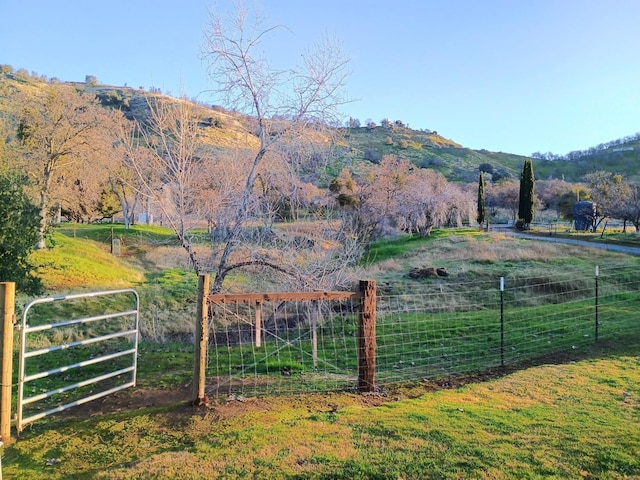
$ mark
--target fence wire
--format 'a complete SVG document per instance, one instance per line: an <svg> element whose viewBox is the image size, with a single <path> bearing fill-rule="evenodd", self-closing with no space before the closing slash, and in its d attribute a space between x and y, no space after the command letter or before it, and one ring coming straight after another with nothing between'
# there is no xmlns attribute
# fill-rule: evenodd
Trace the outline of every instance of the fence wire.
<svg viewBox="0 0 640 480"><path fill-rule="evenodd" d="M469 283L451 283L445 278L429 279L419 283L387 283L378 285L376 341L376 384L381 387L402 383L481 373L500 367L556 360L566 354L585 353L598 342L628 341L633 338L640 339L640 324L635 313L640 303L640 274L634 266L620 266L579 273L551 273L544 276L507 276L502 280L495 278ZM269 395L355 390L358 364L357 344L359 304L357 300L341 301L322 301L308 302L264 302L259 305L243 303L216 305L210 311L210 343L207 372L207 395ZM256 330L256 318L261 320Z"/></svg>
<svg viewBox="0 0 640 480"><path fill-rule="evenodd" d="M354 385L357 377L357 355L356 351L358 303L353 301L323 301L262 302L259 306L255 304L238 303L215 305L210 318L210 345L208 363L208 395L261 393L266 394L295 393L309 391L327 391L344 389ZM256 329L256 309L260 309L261 327Z"/></svg>

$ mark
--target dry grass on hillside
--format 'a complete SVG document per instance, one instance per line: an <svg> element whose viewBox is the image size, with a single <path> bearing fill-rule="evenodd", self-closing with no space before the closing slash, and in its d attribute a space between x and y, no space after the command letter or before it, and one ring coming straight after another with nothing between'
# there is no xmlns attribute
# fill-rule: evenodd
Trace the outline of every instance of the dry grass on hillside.
<svg viewBox="0 0 640 480"><path fill-rule="evenodd" d="M470 276L477 273L478 265L483 265L483 270L491 274L493 268L500 269L499 275L506 275L515 271L531 273L533 269L540 268L549 269L541 265L557 260L562 261L571 258L585 258L585 247L548 242L524 240L500 233L493 233L488 236L462 235L451 235L446 238L428 242L406 254L371 265L366 270L367 278L382 278L388 281L398 280L400 276L403 282L407 280L406 275L412 267L446 267L451 276L450 280L462 281L473 280ZM616 253L598 251L598 256L594 256L594 264L599 259L616 257ZM554 267L553 270L557 273L559 267Z"/></svg>

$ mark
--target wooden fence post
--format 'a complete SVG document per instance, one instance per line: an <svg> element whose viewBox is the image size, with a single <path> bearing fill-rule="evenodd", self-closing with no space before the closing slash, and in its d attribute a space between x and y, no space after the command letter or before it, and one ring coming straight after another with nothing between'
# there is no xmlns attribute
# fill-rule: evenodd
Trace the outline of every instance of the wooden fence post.
<svg viewBox="0 0 640 480"><path fill-rule="evenodd" d="M198 284L198 297L195 333L194 358L193 395L194 396L193 405L199 406L208 404L208 399L205 394L206 378L206 362L208 350L208 299L210 284L210 275L199 275Z"/></svg>
<svg viewBox="0 0 640 480"><path fill-rule="evenodd" d="M2 366L0 396L0 440L5 443L10 443L11 405L13 362L13 343L15 316L15 282L2 282L0 285L0 313L2 317L2 323L0 326L0 337L2 340Z"/></svg>
<svg viewBox="0 0 640 480"><path fill-rule="evenodd" d="M360 281L360 292L362 296L360 308L358 332L358 390L361 392L373 392L375 389L375 366L376 344L376 282L371 280Z"/></svg>

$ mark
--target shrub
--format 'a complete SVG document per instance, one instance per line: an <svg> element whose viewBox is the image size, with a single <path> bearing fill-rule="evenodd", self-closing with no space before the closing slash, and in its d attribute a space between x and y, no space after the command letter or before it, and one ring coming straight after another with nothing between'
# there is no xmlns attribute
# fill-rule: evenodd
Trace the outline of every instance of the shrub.
<svg viewBox="0 0 640 480"><path fill-rule="evenodd" d="M41 280L34 274L35 268L30 262L28 257L38 243L39 235L40 218L37 206L31 203L24 191L24 181L18 175L6 174L0 174L0 281L16 282L16 288L28 294L39 294L42 290Z"/></svg>
<svg viewBox="0 0 640 480"><path fill-rule="evenodd" d="M382 158L382 153L379 152L373 149L367 149L364 154L364 159L376 164L380 162Z"/></svg>

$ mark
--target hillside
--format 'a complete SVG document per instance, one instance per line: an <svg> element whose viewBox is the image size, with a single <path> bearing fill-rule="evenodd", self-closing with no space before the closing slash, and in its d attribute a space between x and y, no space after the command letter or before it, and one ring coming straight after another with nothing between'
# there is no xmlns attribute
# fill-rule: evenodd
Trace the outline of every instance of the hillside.
<svg viewBox="0 0 640 480"><path fill-rule="evenodd" d="M343 159L358 162L379 162L384 155L391 154L410 161L420 167L439 171L451 181L476 182L480 165L491 165L495 171L494 178L518 178L525 157L501 152L497 153L484 150L474 150L466 148L452 140L444 138L435 131L423 130L413 130L401 124L394 123L385 126L350 128L346 129L339 145L338 156Z"/></svg>
<svg viewBox="0 0 640 480"><path fill-rule="evenodd" d="M604 170L619 174L628 179L636 181L640 180L640 170L638 166L640 162L640 137L636 135L594 147L584 151L572 152L558 159L534 159L536 167L536 174L541 178L564 178L569 181L577 181L586 174L598 170Z"/></svg>
<svg viewBox="0 0 640 480"><path fill-rule="evenodd" d="M465 148L453 139L448 139L431 130L414 130L406 126L400 121L383 121L381 125L339 129L334 150L335 162L330 170L315 178L336 175L342 167L347 166L356 170L380 161L384 155L391 154L410 161L419 167L432 169L443 173L449 181L476 182L479 169L492 173L494 180L519 177L525 157L520 155ZM548 154L533 157L536 176L541 179L562 178L568 181L577 182L587 173L597 170L608 170L634 180L640 178L637 165L640 160L640 138L633 137L564 156ZM219 106L212 106L199 103L201 110L201 126L208 145L214 148L255 148L258 142L251 130L250 118ZM94 78L89 77L87 83L77 82L62 82L96 96L104 107L121 109L128 118L145 118L148 114L148 98L163 95L158 91L149 91L123 86L102 85ZM0 115L6 114L19 91L34 96L49 82L60 81L31 76L23 70L16 71L0 65Z"/></svg>

